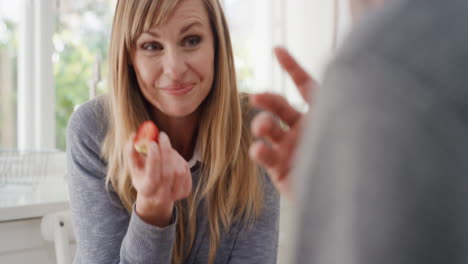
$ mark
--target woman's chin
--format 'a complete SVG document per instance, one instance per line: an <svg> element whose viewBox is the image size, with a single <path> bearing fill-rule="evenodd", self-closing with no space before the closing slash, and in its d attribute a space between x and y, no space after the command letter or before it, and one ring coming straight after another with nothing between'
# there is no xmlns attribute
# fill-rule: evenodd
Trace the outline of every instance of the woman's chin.
<svg viewBox="0 0 468 264"><path fill-rule="evenodd" d="M187 106L179 108L164 109L160 109L161 111L162 112L168 116L176 118L179 118L186 117L194 113L197 109L197 107L185 107Z"/></svg>

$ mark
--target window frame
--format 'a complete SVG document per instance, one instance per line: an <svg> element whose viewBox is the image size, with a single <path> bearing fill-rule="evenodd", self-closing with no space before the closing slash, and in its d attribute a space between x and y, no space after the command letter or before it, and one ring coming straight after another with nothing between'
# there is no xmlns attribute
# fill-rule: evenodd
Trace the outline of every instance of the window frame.
<svg viewBox="0 0 468 264"><path fill-rule="evenodd" d="M19 21L18 62L18 101L17 105L18 117L18 149L55 149L56 144L55 139L55 89L52 62L53 47L52 38L55 26L54 18L57 2L54 0L23 0L21 4L21 16Z"/></svg>

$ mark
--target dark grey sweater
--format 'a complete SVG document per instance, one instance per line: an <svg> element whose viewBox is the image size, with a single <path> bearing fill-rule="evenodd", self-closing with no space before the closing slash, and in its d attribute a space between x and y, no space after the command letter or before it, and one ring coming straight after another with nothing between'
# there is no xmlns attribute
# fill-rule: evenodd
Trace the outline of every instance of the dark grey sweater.
<svg viewBox="0 0 468 264"><path fill-rule="evenodd" d="M175 224L162 228L147 224L134 213L130 214L124 209L120 201L114 192L107 193L105 187L106 162L100 158L100 149L107 130L106 120L101 104L101 98L89 102L81 106L72 116L68 125L67 143L69 178L70 202L73 223L77 241L77 250L74 264L108 264L124 263L133 264L170 263L172 251L175 239ZM242 229L242 223L236 223L228 233L222 232L220 247L217 251L215 263L220 264L276 263L279 226L279 196L266 175L265 176L264 192L265 196L263 213L251 229ZM197 216L197 231L193 249L184 263L207 263L209 250L209 232L207 228L207 217L203 210L204 206L200 206ZM200 166L196 166L191 169L195 188L198 182Z"/></svg>
<svg viewBox="0 0 468 264"><path fill-rule="evenodd" d="M295 264L423 264L444 263L457 264L468 263L468 0L388 0L388 4L366 19L344 44L344 48L328 70L305 132L299 156L297 174L299 209L298 237Z"/></svg>

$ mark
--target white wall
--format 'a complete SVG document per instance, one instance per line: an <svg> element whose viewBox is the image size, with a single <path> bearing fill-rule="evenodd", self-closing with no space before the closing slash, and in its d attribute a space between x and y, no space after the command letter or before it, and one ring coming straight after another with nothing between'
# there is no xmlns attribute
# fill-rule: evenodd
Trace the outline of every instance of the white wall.
<svg viewBox="0 0 468 264"><path fill-rule="evenodd" d="M286 46L299 63L316 79L320 81L324 70L328 62L332 55L333 25L333 8L331 0L289 0L284 2L283 9L284 21L283 30L283 45ZM284 264L291 263L291 258L294 246L294 230L296 218L296 208L295 203L282 198L280 211L281 215L280 220L280 234L278 254L278 264ZM275 61L275 75L282 75L283 81L283 87L282 92L292 104L300 109L305 110L305 104L293 83L287 75L281 70Z"/></svg>
<svg viewBox="0 0 468 264"><path fill-rule="evenodd" d="M333 24L333 1L329 0L325 1L321 0L288 0L286 3L286 17L285 44L301 65L318 80L320 81L324 70L332 54ZM286 95L291 102L296 105L302 103L301 96L295 91L297 90L288 76L286 83Z"/></svg>

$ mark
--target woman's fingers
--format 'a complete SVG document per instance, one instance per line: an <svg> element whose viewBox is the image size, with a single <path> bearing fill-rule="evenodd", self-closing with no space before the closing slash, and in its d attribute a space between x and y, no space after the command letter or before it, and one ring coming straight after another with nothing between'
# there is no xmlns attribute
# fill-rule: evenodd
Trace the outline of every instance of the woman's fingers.
<svg viewBox="0 0 468 264"><path fill-rule="evenodd" d="M283 96L271 93L262 93L258 94L252 94L250 97L250 101L252 105L270 112L277 116L282 120L289 126L293 126L302 115L302 113L294 109L287 101Z"/></svg>
<svg viewBox="0 0 468 264"><path fill-rule="evenodd" d="M159 144L155 142L151 142L148 147L148 154L144 157L134 150L133 143L134 133L126 146L126 155L130 157L130 166L133 183L138 192L144 196L159 202L166 202L179 200L187 197L190 193L192 189L191 172L188 164L180 154L172 148L169 137L162 131L159 136Z"/></svg>
<svg viewBox="0 0 468 264"><path fill-rule="evenodd" d="M129 160L130 169L136 172L137 171L141 171L144 169L145 163L144 159L139 153L135 151L133 143L135 137L135 133L132 133L129 140L127 142L125 147L125 151L126 155Z"/></svg>
<svg viewBox="0 0 468 264"><path fill-rule="evenodd" d="M297 62L290 54L285 48L280 47L276 47L274 50L276 56L280 64L284 70L286 70L291 77L305 101L308 102L311 98L314 87L316 87L316 82Z"/></svg>
<svg viewBox="0 0 468 264"><path fill-rule="evenodd" d="M186 178L190 178L189 186L191 190L191 175L188 163L185 160L180 154L171 147L169 137L163 132L161 132L159 138L160 145L161 149L162 163L162 176L163 174L165 188L167 188L167 193L171 195L173 200L179 200L185 198L188 194L186 196L185 191L189 188L185 187L187 180Z"/></svg>
<svg viewBox="0 0 468 264"><path fill-rule="evenodd" d="M162 177L161 179L164 183L165 185L169 185L169 191L172 187L172 180L173 166L172 151L173 151L168 135L164 132L160 132L159 136L159 140L161 155L161 173Z"/></svg>
<svg viewBox="0 0 468 264"><path fill-rule="evenodd" d="M172 187L172 194L175 200L179 200L187 197L190 192L187 193L187 185L190 185L191 189L191 176L190 169L188 164L183 157L179 155L175 150L173 158L175 162L173 163L176 167L175 168L174 179Z"/></svg>
<svg viewBox="0 0 468 264"><path fill-rule="evenodd" d="M180 188L180 186L183 182L183 164L179 158L178 152L174 151L171 154L171 159L172 169L171 167L172 180L171 189L170 187L171 194L174 200L178 200L179 193L178 192Z"/></svg>
<svg viewBox="0 0 468 264"><path fill-rule="evenodd" d="M161 164L161 154L159 148L159 147L156 142L151 142L148 147L148 154L146 158L146 168L145 168L147 175L150 179L151 183L157 186L160 184L161 178L160 174Z"/></svg>
<svg viewBox="0 0 468 264"><path fill-rule="evenodd" d="M192 191L192 177L190 169L187 163L188 171L188 177L185 177L185 179L183 185L183 198L185 198L189 196Z"/></svg>

